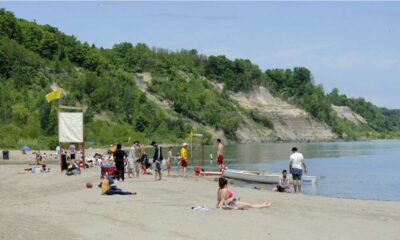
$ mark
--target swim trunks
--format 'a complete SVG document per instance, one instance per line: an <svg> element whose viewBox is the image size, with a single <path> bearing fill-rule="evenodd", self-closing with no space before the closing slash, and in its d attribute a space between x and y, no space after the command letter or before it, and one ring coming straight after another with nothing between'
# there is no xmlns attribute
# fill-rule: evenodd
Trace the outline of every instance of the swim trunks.
<svg viewBox="0 0 400 240"><path fill-rule="evenodd" d="M183 167L187 167L188 164L187 161L183 160L181 160L181 166Z"/></svg>
<svg viewBox="0 0 400 240"><path fill-rule="evenodd" d="M223 164L224 160L224 156L222 155L218 155L218 156L217 160L218 164Z"/></svg>
<svg viewBox="0 0 400 240"><path fill-rule="evenodd" d="M160 161L155 161L155 171L160 172L161 170L161 165Z"/></svg>
<svg viewBox="0 0 400 240"><path fill-rule="evenodd" d="M301 180L302 176L302 174L303 170L301 169L296 168L292 168L291 171L293 180Z"/></svg>

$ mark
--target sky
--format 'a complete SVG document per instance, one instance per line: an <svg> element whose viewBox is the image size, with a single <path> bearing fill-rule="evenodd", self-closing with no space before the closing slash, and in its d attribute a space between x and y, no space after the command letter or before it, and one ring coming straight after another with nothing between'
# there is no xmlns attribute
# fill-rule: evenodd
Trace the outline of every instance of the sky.
<svg viewBox="0 0 400 240"><path fill-rule="evenodd" d="M210 55L225 55L230 58L244 58L249 59L263 70L274 68L290 68L302 66L311 70L316 84L322 84L327 93L336 87L341 93L351 97L362 97L379 106L400 109L400 2L0 2L0 7L12 11L19 18L36 21L41 24L49 24L68 34L75 35L79 40L108 48L119 42L144 43L150 46L173 50L186 49L197 49L199 53Z"/></svg>

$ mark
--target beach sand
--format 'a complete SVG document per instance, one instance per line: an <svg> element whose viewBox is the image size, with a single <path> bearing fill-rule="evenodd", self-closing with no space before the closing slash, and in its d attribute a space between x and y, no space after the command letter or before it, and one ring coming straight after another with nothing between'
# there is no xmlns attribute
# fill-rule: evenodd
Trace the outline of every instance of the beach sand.
<svg viewBox="0 0 400 240"><path fill-rule="evenodd" d="M228 187L243 201L260 203L266 200L272 201L273 205L268 209L230 210L220 210L205 212L189 210L194 206L214 207L216 203L217 182L215 177L191 177L187 178L165 177L162 181L154 182L154 175L137 178L127 178L125 182L117 183L118 187L128 191L138 192L138 196L102 196L98 188L87 189L84 184L89 181L97 185L99 181L99 168L84 170L80 176L67 176L60 173L57 165L52 166L53 172L42 174L18 174L26 165L0 165L0 239L156 239L320 239L333 239L337 240L350 239L400 239L400 202L394 202L338 199L296 194L275 193L268 191L242 188L232 185Z"/></svg>

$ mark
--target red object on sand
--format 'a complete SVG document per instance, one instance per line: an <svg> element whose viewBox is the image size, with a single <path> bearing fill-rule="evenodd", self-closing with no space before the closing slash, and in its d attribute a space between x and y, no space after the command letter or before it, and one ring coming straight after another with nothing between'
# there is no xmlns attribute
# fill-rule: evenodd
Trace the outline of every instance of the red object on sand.
<svg viewBox="0 0 400 240"><path fill-rule="evenodd" d="M115 170L116 172L116 168L114 166L112 167L102 167L101 170L101 176L103 177L107 175L108 176L113 176L114 172Z"/></svg>
<svg viewBox="0 0 400 240"><path fill-rule="evenodd" d="M198 165L197 164L194 168L195 176L200 176L201 171L201 167Z"/></svg>

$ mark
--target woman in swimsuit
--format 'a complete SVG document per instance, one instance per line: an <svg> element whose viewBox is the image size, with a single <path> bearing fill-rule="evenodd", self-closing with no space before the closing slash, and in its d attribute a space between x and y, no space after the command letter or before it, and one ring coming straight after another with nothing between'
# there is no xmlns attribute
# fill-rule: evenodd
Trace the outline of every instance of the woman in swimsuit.
<svg viewBox="0 0 400 240"><path fill-rule="evenodd" d="M228 184L227 180L223 177L219 177L219 188L217 194L217 208L232 209L237 209L258 208L268 208L272 205L271 202L266 201L266 202L259 204L254 204L243 202L238 198L233 197L233 193L228 190Z"/></svg>

